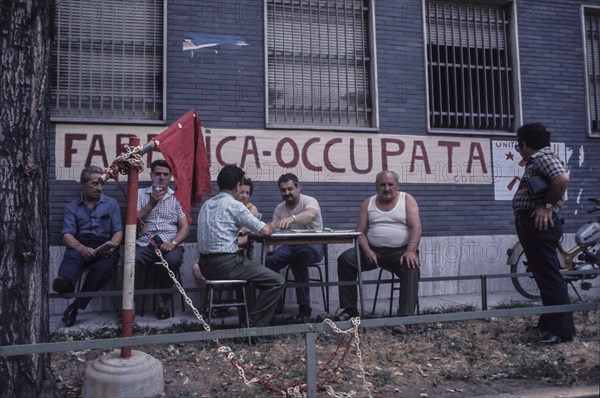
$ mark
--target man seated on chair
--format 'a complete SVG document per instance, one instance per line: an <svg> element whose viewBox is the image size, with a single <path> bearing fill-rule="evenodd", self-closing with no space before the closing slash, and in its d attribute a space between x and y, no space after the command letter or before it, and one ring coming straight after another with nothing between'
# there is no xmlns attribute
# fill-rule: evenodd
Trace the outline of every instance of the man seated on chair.
<svg viewBox="0 0 600 398"><path fill-rule="evenodd" d="M399 178L395 172L385 170L377 173L375 185L376 194L365 200L360 209L356 231L363 233L359 238L362 271L372 270L379 267L390 271L398 276L400 283L400 292L398 316L408 316L414 314L417 302L420 273L420 263L418 255L418 248L421 236L421 225L418 204L411 194L399 191ZM347 320L358 315L357 306L357 292L356 285L339 286L340 307L345 309L334 320ZM354 247L341 254L338 258L338 281L357 281L357 264ZM391 331L398 334L407 334L407 328L403 325L395 325Z"/></svg>
<svg viewBox="0 0 600 398"><path fill-rule="evenodd" d="M189 227L187 218L180 204L169 187L172 175L172 169L165 160L157 160L151 163L151 172L152 186L138 189L138 196L137 207L140 227L136 247L135 261L136 269L148 273L150 267L154 267L157 289L170 289L175 284L155 251L159 248L162 257L173 272L177 271L182 264L184 252L183 242L189 234ZM166 319L171 316L169 308L171 294L163 294L157 296L158 302L156 314L158 319Z"/></svg>
<svg viewBox="0 0 600 398"><path fill-rule="evenodd" d="M247 207L238 200L239 194L245 172L235 165L227 165L218 173L217 182L220 193L208 200L202 205L198 217L198 228L197 232L199 253L199 265L202 275L208 280L246 280L259 291L258 295L249 313L250 325L256 327L269 326L274 315L277 304L281 298L284 285L282 276L259 263L248 258L239 251L237 240L240 229L247 228L254 234L265 236L271 235L275 228L274 223L266 224L253 215ZM264 340L259 337L258 341Z"/></svg>
<svg viewBox="0 0 600 398"><path fill-rule="evenodd" d="M94 292L99 290L112 278L113 270L119 259L119 252L118 248L123 236L123 228L119 206L116 200L107 196L102 193L104 182L101 178L103 170L96 166L90 166L83 169L80 176L80 181L83 191L80 197L70 202L65 208L62 233L63 240L66 250L58 272L58 276L53 282L53 290L59 293L70 293L74 292L78 277L82 269L87 268L89 271L82 285L81 292ZM65 309L62 320L69 327L74 325L79 309L85 309L92 297L79 297ZM101 245L105 249L97 250Z"/></svg>
<svg viewBox="0 0 600 398"><path fill-rule="evenodd" d="M278 180L278 185L283 202L276 206L273 214L273 218L278 229L322 230L323 225L319 203L315 198L301 193L301 188L298 177L291 173L285 173ZM293 274L295 283L309 283L309 266L322 261L324 254L324 248L322 244L307 244L305 245L282 245L276 248L274 252L266 257L266 266L275 271L279 271L289 265ZM296 287L296 296L299 307L298 318L302 319L311 317L312 309L310 305L310 294L308 286Z"/></svg>

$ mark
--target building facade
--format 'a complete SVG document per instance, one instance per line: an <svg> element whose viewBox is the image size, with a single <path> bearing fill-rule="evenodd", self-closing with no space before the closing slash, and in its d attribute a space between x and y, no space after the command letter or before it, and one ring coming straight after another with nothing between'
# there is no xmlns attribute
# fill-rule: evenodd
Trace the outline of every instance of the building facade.
<svg viewBox="0 0 600 398"><path fill-rule="evenodd" d="M77 178L85 163L108 167L130 135L139 136L143 144L191 109L196 109L202 123L213 178L224 164L237 163L256 182L252 200L267 220L280 198L275 180L286 171L299 175L304 191L320 200L325 226L342 229L354 228L360 203L374 192L374 175L383 168L398 172L402 189L411 193L419 202L423 231L421 250L423 276L507 273L505 250L516 241L510 202L524 168L514 147L517 128L523 123L542 122L552 133L552 148L565 160L571 179L563 211L567 242L582 223L590 219L588 197L600 198L600 0L494 0L490 1L416 0L249 0L242 1L144 0L129 2L115 0L79 1L64 0L57 3L56 38L52 69L52 102L55 133L51 193L51 234L53 271L60 261L62 208L79 190ZM420 294L475 292L480 288L479 281L422 285ZM124 205L125 199L116 183L110 181L105 190ZM191 261L195 255L195 224L191 228L186 257ZM490 290L513 289L508 280L493 280ZM148 184L149 172L143 172L140 184ZM341 248L329 251L334 261Z"/></svg>

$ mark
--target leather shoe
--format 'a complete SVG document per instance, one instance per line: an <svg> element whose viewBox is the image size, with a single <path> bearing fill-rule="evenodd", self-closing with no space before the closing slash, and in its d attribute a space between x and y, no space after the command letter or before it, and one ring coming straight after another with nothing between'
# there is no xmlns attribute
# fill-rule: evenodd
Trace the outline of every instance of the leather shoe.
<svg viewBox="0 0 600 398"><path fill-rule="evenodd" d="M53 282L53 290L58 293L61 294L70 293L74 292L74 288L70 281L68 279L58 276Z"/></svg>
<svg viewBox="0 0 600 398"><path fill-rule="evenodd" d="M297 318L300 319L307 319L311 317L312 313L312 309L310 305L306 304L304 305L300 305L299 307L299 311L297 315Z"/></svg>
<svg viewBox="0 0 600 398"><path fill-rule="evenodd" d="M548 333L540 343L542 345L553 345L558 344L564 342L569 342L573 340L573 336L560 336L549 334Z"/></svg>
<svg viewBox="0 0 600 398"><path fill-rule="evenodd" d="M354 317L358 317L358 312L356 308L346 308L338 315L334 316L333 320L336 321L347 321Z"/></svg>
<svg viewBox="0 0 600 398"><path fill-rule="evenodd" d="M161 307L157 309L157 311L156 315L158 320L164 320L170 318L171 316L169 309L164 307Z"/></svg>
<svg viewBox="0 0 600 398"><path fill-rule="evenodd" d="M401 325L396 325L392 326L391 331L393 335L405 335L409 334L407 326L403 324L399 324Z"/></svg>
<svg viewBox="0 0 600 398"><path fill-rule="evenodd" d="M68 327L69 327L73 326L76 320L77 315L78 311L78 308L73 305L75 304L70 304L63 313L62 322Z"/></svg>

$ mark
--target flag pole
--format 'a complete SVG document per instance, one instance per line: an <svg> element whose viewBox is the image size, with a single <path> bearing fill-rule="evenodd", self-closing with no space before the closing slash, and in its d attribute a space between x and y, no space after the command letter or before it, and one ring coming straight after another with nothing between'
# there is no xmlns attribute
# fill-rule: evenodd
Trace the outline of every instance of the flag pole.
<svg viewBox="0 0 600 398"><path fill-rule="evenodd" d="M137 226L137 205L139 172L136 168L130 167L128 174L128 188L126 212L124 258L123 281L122 312L122 337L131 337L133 332L134 302L135 259L135 246ZM121 358L129 358L132 354L132 347L121 347ZM134 148L140 145L140 139L136 137L131 137L129 145Z"/></svg>

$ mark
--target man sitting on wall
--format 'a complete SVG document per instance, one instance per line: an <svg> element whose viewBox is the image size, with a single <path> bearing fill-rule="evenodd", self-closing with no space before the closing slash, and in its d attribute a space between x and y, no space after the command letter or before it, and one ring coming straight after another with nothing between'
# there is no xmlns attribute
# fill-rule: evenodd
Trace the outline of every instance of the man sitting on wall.
<svg viewBox="0 0 600 398"><path fill-rule="evenodd" d="M165 267L161 264L156 263L162 261L156 253L156 248L160 250L163 258L168 264L172 271L178 270L183 260L184 248L181 244L189 234L189 226L186 216L180 204L174 196L174 191L168 187L172 176L172 169L165 160L157 160L151 163L151 172L152 186L138 189L138 201L137 206L138 216L142 224L139 236L136 242L136 254L135 259L136 269L148 272L148 267L155 267L157 282L157 288L162 289L172 288L174 283ZM169 304L170 294L158 295L157 319L165 319L170 318Z"/></svg>
<svg viewBox="0 0 600 398"><path fill-rule="evenodd" d="M420 263L418 255L418 248L421 236L421 225L418 204L411 194L399 191L399 178L395 172L385 170L378 173L376 177L376 194L363 202L359 215L356 231L363 233L359 238L362 272L380 267L396 274L400 281L400 292L398 316L414 315L418 297L418 287L420 275ZM347 320L358 315L357 306L357 290L355 285L339 286L340 306L345 309L334 320ZM338 259L338 281L357 281L357 264L354 247L341 254ZM403 325L396 325L391 330L398 334L407 334L407 328Z"/></svg>
<svg viewBox="0 0 600 398"><path fill-rule="evenodd" d="M67 248L58 271L58 276L53 282L53 290L59 293L73 293L79 275L82 269L88 268L89 272L84 281L80 292L94 292L100 290L112 276L113 269L118 261L119 255L118 247L123 237L123 228L119 206L116 200L103 194L102 169L96 166L91 166L83 169L80 176L80 181L83 191L79 198L72 201L65 207L62 234L64 244ZM79 309L85 309L92 298L88 297L79 297L65 309L62 320L69 327L74 325Z"/></svg>

